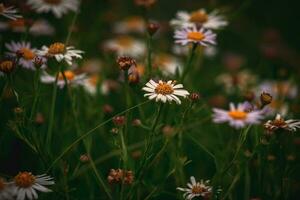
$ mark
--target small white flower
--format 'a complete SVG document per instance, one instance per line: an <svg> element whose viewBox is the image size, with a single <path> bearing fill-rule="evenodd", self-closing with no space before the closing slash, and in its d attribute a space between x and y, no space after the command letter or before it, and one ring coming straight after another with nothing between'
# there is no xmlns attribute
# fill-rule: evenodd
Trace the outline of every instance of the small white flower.
<svg viewBox="0 0 300 200"><path fill-rule="evenodd" d="M265 81L258 86L258 90L259 92L264 91L271 94L273 97L274 98L278 98L276 97L282 98L286 98L293 99L297 97L298 93L298 87L293 82L289 81Z"/></svg>
<svg viewBox="0 0 300 200"><path fill-rule="evenodd" d="M79 1L77 0L28 0L27 3L38 13L46 13L51 12L56 16L54 17L60 18L70 10L76 12L77 12L79 5Z"/></svg>
<svg viewBox="0 0 300 200"><path fill-rule="evenodd" d="M190 179L190 183L187 183L187 188L177 187L177 190L184 192L183 197L184 199L189 200L193 199L194 197L198 197L200 196L204 198L209 198L212 193L212 186L209 185L210 180L205 181L201 180L200 182L196 182L195 177L191 176Z"/></svg>
<svg viewBox="0 0 300 200"><path fill-rule="evenodd" d="M214 108L213 111L214 112L213 117L213 121L216 123L220 123L229 122L230 126L234 127L238 129L243 127L247 125L256 124L260 123L260 120L265 117L264 116L262 111L259 110L249 111L248 112L249 104L245 103L239 103L237 107L232 103L230 103L230 109L229 111L221 109Z"/></svg>
<svg viewBox="0 0 300 200"><path fill-rule="evenodd" d="M114 24L114 28L113 26L114 32L115 32L119 34L134 33L143 33L145 32L146 26L145 22L143 18L138 16L132 16L125 19Z"/></svg>
<svg viewBox="0 0 300 200"><path fill-rule="evenodd" d="M16 10L13 6L5 7L3 3L1 3L0 6L0 15L1 15L7 18L12 20L16 20L18 18L22 18L22 16L18 14L16 13L18 13L17 8Z"/></svg>
<svg viewBox="0 0 300 200"><path fill-rule="evenodd" d="M181 84L176 84L175 81L171 81L165 82L161 80L158 83L152 80L150 80L150 81L146 83L146 87L144 87L141 89L147 92L144 96L149 98L151 100L155 98L156 102L160 101L164 103L169 102L175 101L177 104L181 104L181 103L180 99L176 96L181 96L185 98L189 95L188 91L183 89L183 85Z"/></svg>
<svg viewBox="0 0 300 200"><path fill-rule="evenodd" d="M19 59L19 63L18 64L27 69L35 70L34 60L36 57L37 49L31 47L31 43L29 42L21 41L23 42L17 42L13 41L9 43L4 44L6 45L4 46L10 51L6 53L8 56L15 57L16 57L18 52L19 54L20 52L21 56ZM43 68L46 66L42 66Z"/></svg>
<svg viewBox="0 0 300 200"><path fill-rule="evenodd" d="M54 27L50 24L49 23L49 22L43 19L42 19L35 21L31 27L30 26L29 33L35 36L42 36L40 35L50 36L54 34L55 32L55 31Z"/></svg>
<svg viewBox="0 0 300 200"><path fill-rule="evenodd" d="M58 84L59 88L63 88L65 85L65 77L68 85L69 84L73 86L83 85L86 78L86 75L84 74L76 75L73 71L67 70L65 71L64 72L64 76L60 71L58 75L57 86ZM41 77L41 82L48 84L54 83L56 79L56 76L48 74L47 72L44 72Z"/></svg>
<svg viewBox="0 0 300 200"><path fill-rule="evenodd" d="M216 33L215 35L212 31L201 28L199 29L194 25L195 26L183 28L175 31L175 36L174 34L175 42L176 43L178 43L182 45L185 45L189 43L196 43L201 45L202 46L215 45L216 43Z"/></svg>
<svg viewBox="0 0 300 200"><path fill-rule="evenodd" d="M49 47L45 46L42 47L42 50L38 51L38 54L42 56L49 57L54 57L58 62L65 61L70 65L72 65L73 58L82 58L81 54L85 53L84 52L80 50L76 50L73 46L67 46L67 47L62 43L57 42L52 44Z"/></svg>
<svg viewBox="0 0 300 200"><path fill-rule="evenodd" d="M140 41L128 36L121 36L114 39L108 40L105 42L104 43L103 47L105 48L104 49L115 52L119 56L127 56L134 57L134 58L143 56L146 52L146 46L144 42Z"/></svg>
<svg viewBox="0 0 300 200"><path fill-rule="evenodd" d="M177 12L176 17L176 19L171 20L170 24L173 26L183 28L187 27L191 27L194 25L198 25L208 29L220 29L226 26L227 26L228 22L225 20L223 16L219 15L218 11L216 10L208 14L206 13L205 9L202 9L189 13L185 11L181 11Z"/></svg>
<svg viewBox="0 0 300 200"><path fill-rule="evenodd" d="M181 70L182 63L175 57L171 55L167 54L158 54L158 55L154 57L154 64L153 62L154 67L159 68L165 76L166 75L175 75L177 68L180 72Z"/></svg>
<svg viewBox="0 0 300 200"><path fill-rule="evenodd" d="M292 131L294 132L298 129L300 128L300 120L291 119L289 120L284 120L284 118L279 114L277 114L274 120L268 120L264 125L264 126L267 130L272 132L278 129L283 129L288 131Z"/></svg>
<svg viewBox="0 0 300 200"><path fill-rule="evenodd" d="M95 75L92 75L86 78L83 83L83 86L86 91L92 95L95 95L97 91L97 85L99 81L99 76L97 74L93 74Z"/></svg>
<svg viewBox="0 0 300 200"><path fill-rule="evenodd" d="M11 200L15 199L13 197L12 184L7 182L3 179L0 176L0 200Z"/></svg>
<svg viewBox="0 0 300 200"><path fill-rule="evenodd" d="M20 172L14 179L13 192L16 197L16 200L34 199L38 199L38 196L37 191L44 192L51 192L51 190L44 186L47 186L55 184L55 183L51 177L46 175L46 174L35 176L31 174L33 173L27 172Z"/></svg>

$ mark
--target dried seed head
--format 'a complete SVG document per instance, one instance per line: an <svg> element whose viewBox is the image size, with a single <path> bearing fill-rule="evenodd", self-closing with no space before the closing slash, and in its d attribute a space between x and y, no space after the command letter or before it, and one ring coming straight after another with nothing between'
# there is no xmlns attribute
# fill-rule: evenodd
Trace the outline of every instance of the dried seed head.
<svg viewBox="0 0 300 200"><path fill-rule="evenodd" d="M123 126L125 124L126 120L125 116L117 116L112 119L112 120L115 126Z"/></svg>
<svg viewBox="0 0 300 200"><path fill-rule="evenodd" d="M107 179L110 184L113 183L120 183L123 177L123 170L121 169L111 169L107 178Z"/></svg>
<svg viewBox="0 0 300 200"><path fill-rule="evenodd" d="M126 71L132 66L136 66L136 62L132 57L126 56L120 56L122 57L118 57L117 62L119 66L120 69Z"/></svg>
<svg viewBox="0 0 300 200"><path fill-rule="evenodd" d="M147 30L150 36L152 36L157 32L160 27L161 26L157 23L153 22L149 22L147 26Z"/></svg>
<svg viewBox="0 0 300 200"><path fill-rule="evenodd" d="M12 72L15 68L16 64L14 60L9 58L8 59L4 59L0 61L0 72L2 72L6 74L8 74Z"/></svg>
<svg viewBox="0 0 300 200"><path fill-rule="evenodd" d="M269 93L263 92L260 97L260 99L262 107L263 107L271 103L272 101L272 97Z"/></svg>
<svg viewBox="0 0 300 200"><path fill-rule="evenodd" d="M199 93L191 93L189 97L190 97L191 100L196 102L197 101L201 98L200 97Z"/></svg>

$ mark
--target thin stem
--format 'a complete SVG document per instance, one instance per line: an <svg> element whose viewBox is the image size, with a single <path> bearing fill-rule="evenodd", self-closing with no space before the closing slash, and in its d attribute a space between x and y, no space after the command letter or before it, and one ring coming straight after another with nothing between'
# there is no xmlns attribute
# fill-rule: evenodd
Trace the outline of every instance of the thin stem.
<svg viewBox="0 0 300 200"><path fill-rule="evenodd" d="M31 110L30 119L29 117L30 121L32 120L34 115L36 111L38 99L39 87L40 83L39 85L40 68L39 70L38 68L35 74L34 81L34 98L33 105Z"/></svg>
<svg viewBox="0 0 300 200"><path fill-rule="evenodd" d="M184 67L182 75L180 80L182 83L190 70L192 65L193 59L195 55L197 46L199 46L195 43L194 43L190 53L189 57L185 66Z"/></svg>
<svg viewBox="0 0 300 200"><path fill-rule="evenodd" d="M151 78L152 74L152 58L151 60L152 54L152 36L148 34L147 35L147 47L148 45L147 60L148 74L148 78Z"/></svg>

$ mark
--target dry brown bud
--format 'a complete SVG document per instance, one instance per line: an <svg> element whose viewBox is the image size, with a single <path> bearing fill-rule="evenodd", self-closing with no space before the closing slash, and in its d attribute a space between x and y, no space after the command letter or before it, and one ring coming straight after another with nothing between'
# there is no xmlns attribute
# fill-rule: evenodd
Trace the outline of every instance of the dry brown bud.
<svg viewBox="0 0 300 200"><path fill-rule="evenodd" d="M132 58L128 56L121 56L120 58L119 56L116 62L118 63L120 69L126 71L132 66L136 66L136 61Z"/></svg>

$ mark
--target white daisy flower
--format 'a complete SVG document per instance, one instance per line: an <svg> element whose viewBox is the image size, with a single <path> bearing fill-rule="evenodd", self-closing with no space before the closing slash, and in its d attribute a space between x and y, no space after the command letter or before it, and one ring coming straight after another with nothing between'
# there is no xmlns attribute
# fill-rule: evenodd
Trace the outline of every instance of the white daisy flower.
<svg viewBox="0 0 300 200"><path fill-rule="evenodd" d="M177 68L180 72L181 70L182 63L175 57L171 55L165 54L158 54L158 55L154 57L154 59L153 66L160 69L164 75L175 75Z"/></svg>
<svg viewBox="0 0 300 200"><path fill-rule="evenodd" d="M284 120L284 118L279 114L277 114L274 120L268 120L264 125L264 126L268 131L272 132L278 129L283 129L288 131L292 131L294 132L298 129L300 129L300 120L291 119L289 120Z"/></svg>
<svg viewBox="0 0 300 200"><path fill-rule="evenodd" d="M28 0L27 3L38 13L46 13L51 12L56 16L54 17L60 18L70 10L76 12L77 12L79 5L79 0Z"/></svg>
<svg viewBox="0 0 300 200"><path fill-rule="evenodd" d="M146 25L144 20L142 17L138 16L131 16L127 18L114 24L114 26L113 28L115 33L121 34L132 33L144 33L146 29Z"/></svg>
<svg viewBox="0 0 300 200"><path fill-rule="evenodd" d="M35 36L42 36L42 35L46 36L50 36L54 34L55 32L55 30L53 26L47 21L43 19L42 19L35 21L31 27L30 26L29 33Z"/></svg>
<svg viewBox="0 0 300 200"><path fill-rule="evenodd" d="M83 85L86 78L86 75L84 74L80 74L78 75L74 73L74 72L70 70L66 70L65 72L64 70L64 75L60 72L59 71L57 83L58 87L62 89L65 85L65 79L66 77L67 84L74 86ZM56 79L56 77L55 75L51 75L46 72L44 72L41 76L41 82L48 84L54 83Z"/></svg>
<svg viewBox="0 0 300 200"><path fill-rule="evenodd" d="M216 123L220 123L229 122L230 126L231 126L238 129L243 127L247 125L256 124L260 123L260 120L265 117L264 116L262 111L258 110L254 110L249 112L249 104L245 103L239 103L237 107L232 103L230 103L230 109L229 111L221 109L214 108L213 111L214 112L213 117L213 121Z"/></svg>
<svg viewBox="0 0 300 200"><path fill-rule="evenodd" d="M179 30L176 30L175 33L174 37L175 39L175 43L180 43L178 44L185 45L191 43L195 43L199 44L203 46L214 45L216 44L216 33L215 35L212 31L201 28L199 29L194 25L195 26L183 28Z"/></svg>
<svg viewBox="0 0 300 200"><path fill-rule="evenodd" d="M293 82L289 81L272 81L268 80L270 81L265 81L258 86L258 91L264 91L271 94L274 98L278 98L276 97L282 98L286 98L293 99L297 97L298 93L298 87Z"/></svg>
<svg viewBox="0 0 300 200"><path fill-rule="evenodd" d="M144 96L149 98L151 100L155 98L156 102L160 101L164 103L169 102L175 101L177 104L181 104L181 103L180 99L176 96L181 96L185 98L189 95L188 91L183 89L183 85L181 84L177 84L175 83L177 82L169 80L168 82L161 81L163 80L158 81L158 83L152 80L150 80L150 81L146 83L146 87L144 87L141 89L147 92Z"/></svg>
<svg viewBox="0 0 300 200"><path fill-rule="evenodd" d="M26 31L26 20L25 22L24 18L19 18L15 20L11 20L6 22L0 21L0 31L6 31L8 30L14 32L22 33Z"/></svg>
<svg viewBox="0 0 300 200"><path fill-rule="evenodd" d="M93 74L95 75L92 75L86 78L83 83L83 86L86 91L92 95L95 95L97 91L97 85L99 81L99 76L97 74Z"/></svg>
<svg viewBox="0 0 300 200"><path fill-rule="evenodd" d="M108 40L104 43L103 47L107 50L115 52L119 56L127 56L134 57L134 58L143 56L146 52L146 46L144 42L140 41L128 36L121 36L114 39Z"/></svg>
<svg viewBox="0 0 300 200"><path fill-rule="evenodd" d="M15 196L16 194L16 200L34 199L37 199L38 197L37 191L44 192L50 192L52 191L44 186L54 185L55 183L51 177L46 175L46 174L35 176L31 173L29 172L20 172L16 177L15 175L14 181L13 192Z"/></svg>
<svg viewBox="0 0 300 200"><path fill-rule="evenodd" d="M195 177L191 176L190 179L190 183L187 183L187 188L177 187L177 190L184 192L183 197L184 199L189 200L193 199L195 197L201 197L206 199L210 197L212 193L212 186L209 185L210 180L205 181L201 180L200 182L196 182Z"/></svg>
<svg viewBox="0 0 300 200"><path fill-rule="evenodd" d="M85 53L84 52L80 50L76 50L73 46L65 46L65 44L57 42L52 44L49 47L45 46L42 47L42 50L38 51L38 54L42 56L49 57L53 57L59 62L63 61L64 60L67 64L72 65L73 58L82 58L81 54Z"/></svg>
<svg viewBox="0 0 300 200"><path fill-rule="evenodd" d="M12 20L16 20L18 18L22 18L22 16L18 14L16 13L18 13L17 8L16 10L13 6L5 7L3 3L1 3L0 6L0 15L1 15L7 18Z"/></svg>
<svg viewBox="0 0 300 200"><path fill-rule="evenodd" d="M208 14L205 10L206 9L202 9L189 13L185 11L181 11L177 12L176 17L176 19L171 20L170 24L173 26L182 28L191 27L195 25L202 26L203 28L212 29L220 29L226 26L227 26L228 22L225 20L223 16L219 15L218 11L216 10Z"/></svg>
<svg viewBox="0 0 300 200"><path fill-rule="evenodd" d="M18 55L16 54L20 54L21 56L19 59L19 65L27 69L35 70L35 66L34 61L36 57L37 49L31 47L31 43L29 42L21 41L23 42L17 42L13 41L9 43L4 44L6 45L4 46L10 51L6 53L8 56L15 57ZM41 66L44 68L45 66L46 65Z"/></svg>
<svg viewBox="0 0 300 200"><path fill-rule="evenodd" d="M5 180L0 177L0 200L11 200L15 199L13 197L12 185L11 183L7 183Z"/></svg>

